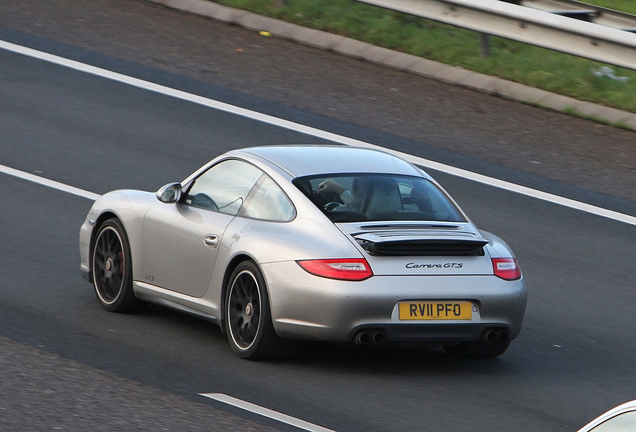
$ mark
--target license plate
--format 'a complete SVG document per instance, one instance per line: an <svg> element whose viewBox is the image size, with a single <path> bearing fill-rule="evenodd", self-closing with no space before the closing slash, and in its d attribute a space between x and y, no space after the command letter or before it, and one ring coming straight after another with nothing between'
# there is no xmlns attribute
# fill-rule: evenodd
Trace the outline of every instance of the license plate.
<svg viewBox="0 0 636 432"><path fill-rule="evenodd" d="M399 304L399 320L468 320L472 319L472 303L468 302L405 302Z"/></svg>

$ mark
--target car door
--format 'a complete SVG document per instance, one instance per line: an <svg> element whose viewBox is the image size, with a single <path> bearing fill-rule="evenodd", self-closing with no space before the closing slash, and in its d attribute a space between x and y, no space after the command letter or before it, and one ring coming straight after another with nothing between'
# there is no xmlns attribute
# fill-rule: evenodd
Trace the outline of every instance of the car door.
<svg viewBox="0 0 636 432"><path fill-rule="evenodd" d="M227 227L240 209L247 196L262 174L259 169L243 161L233 159L223 161L211 167L193 181L178 203L158 203L145 214L142 235L143 281L170 290L195 297L202 297L208 288L219 250L223 245L223 238Z"/></svg>

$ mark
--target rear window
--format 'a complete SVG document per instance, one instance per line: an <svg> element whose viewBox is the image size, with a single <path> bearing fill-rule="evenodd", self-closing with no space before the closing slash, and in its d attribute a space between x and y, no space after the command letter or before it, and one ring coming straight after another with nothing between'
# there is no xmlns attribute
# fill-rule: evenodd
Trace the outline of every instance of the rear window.
<svg viewBox="0 0 636 432"><path fill-rule="evenodd" d="M356 222L373 220L382 221L400 221L404 220L466 222L460 212L449 199L435 184L424 178L407 176L367 174L334 174L336 175L301 177L292 182L318 207L334 222Z"/></svg>

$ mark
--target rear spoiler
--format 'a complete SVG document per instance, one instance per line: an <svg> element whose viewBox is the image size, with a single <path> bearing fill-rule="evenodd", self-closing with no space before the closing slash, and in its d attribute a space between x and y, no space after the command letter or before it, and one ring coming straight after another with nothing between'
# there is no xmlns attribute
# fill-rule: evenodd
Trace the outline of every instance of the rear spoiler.
<svg viewBox="0 0 636 432"><path fill-rule="evenodd" d="M451 235L439 233L433 236L415 235L408 235L393 233L375 233L353 234L354 239L371 255L410 256L484 256L483 247L490 242L482 237L469 233L455 233Z"/></svg>

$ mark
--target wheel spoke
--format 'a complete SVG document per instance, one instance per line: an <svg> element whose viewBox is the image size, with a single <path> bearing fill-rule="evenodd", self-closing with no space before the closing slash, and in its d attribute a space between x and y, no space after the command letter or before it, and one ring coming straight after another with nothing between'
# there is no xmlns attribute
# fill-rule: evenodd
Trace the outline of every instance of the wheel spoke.
<svg viewBox="0 0 636 432"><path fill-rule="evenodd" d="M251 342L253 341L256 335L258 327L255 325L250 324L246 329L246 338Z"/></svg>
<svg viewBox="0 0 636 432"><path fill-rule="evenodd" d="M249 277L245 275L243 275L237 280L238 284L238 294L240 299L242 303L246 304L249 297L248 293L249 291Z"/></svg>
<svg viewBox="0 0 636 432"><path fill-rule="evenodd" d="M122 280L119 274L117 273L113 273L108 279L108 281L107 290L111 297L112 298L114 298L118 293L121 287L121 284Z"/></svg>
<svg viewBox="0 0 636 432"><path fill-rule="evenodd" d="M244 323L241 327L240 325L239 332L242 340L246 345L250 342L249 335L249 330L250 326L248 323Z"/></svg>

